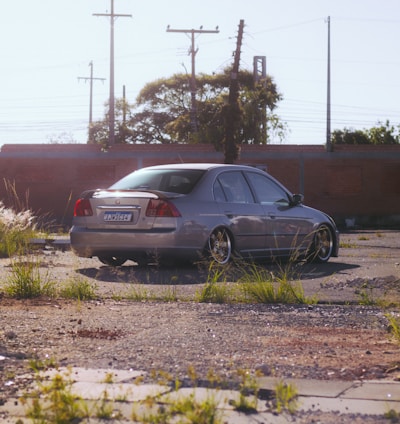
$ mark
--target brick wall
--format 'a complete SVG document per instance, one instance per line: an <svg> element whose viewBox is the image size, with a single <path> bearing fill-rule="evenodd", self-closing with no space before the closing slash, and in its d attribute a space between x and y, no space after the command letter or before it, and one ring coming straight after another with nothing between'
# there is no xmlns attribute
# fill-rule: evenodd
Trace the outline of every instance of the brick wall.
<svg viewBox="0 0 400 424"><path fill-rule="evenodd" d="M266 166L269 172L283 183L293 192L305 194L305 204L324 210L330 214L341 224L348 218L355 218L360 225L370 224L375 226L400 224L400 146L335 146L334 152L326 152L324 146L310 145L270 145L264 146L252 145L242 147L238 163ZM3 145L0 152L0 199L9 206L16 199L6 188L6 181L13 185L20 200L29 202L29 206L37 215L43 215L65 225L70 225L75 200L84 189L106 187L133 170L155 164L185 162L224 162L223 152L217 152L209 145L118 145L104 153L97 145L72 144L45 144L27 145Z"/></svg>

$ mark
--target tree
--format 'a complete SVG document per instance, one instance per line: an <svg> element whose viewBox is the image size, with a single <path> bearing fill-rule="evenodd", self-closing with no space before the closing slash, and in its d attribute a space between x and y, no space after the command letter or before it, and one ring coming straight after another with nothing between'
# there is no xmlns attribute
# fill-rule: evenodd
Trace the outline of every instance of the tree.
<svg viewBox="0 0 400 424"><path fill-rule="evenodd" d="M376 145L385 144L400 144L399 126L397 129L387 120L384 124L378 121L378 126L362 130L357 130L345 128L344 130L335 130L332 134L332 144L372 144Z"/></svg>
<svg viewBox="0 0 400 424"><path fill-rule="evenodd" d="M381 125L378 127L374 127L366 131L371 143L376 145L383 144L399 144L399 128L396 130L394 126L390 124L389 119L383 124L380 122L377 123Z"/></svg>
<svg viewBox="0 0 400 424"><path fill-rule="evenodd" d="M344 128L344 130L337 130L333 131L331 139L332 144L370 144L368 137L363 131Z"/></svg>
<svg viewBox="0 0 400 424"><path fill-rule="evenodd" d="M126 115L130 115L130 109L132 106L124 99L116 99L114 110L115 110L115 142L120 144L125 143L132 137L132 132L128 125ZM89 143L100 144L106 149L108 145L109 135L109 128L108 101L105 105L106 109L105 117L103 120L92 123L89 129Z"/></svg>
<svg viewBox="0 0 400 424"><path fill-rule="evenodd" d="M191 102L190 85L190 76L183 74L176 74L169 78L165 78L146 84L139 94L134 105L130 106L129 117L126 122L124 136L117 138L122 128L117 118L115 134L118 142L135 143L195 143L199 142L213 144L217 149L221 149L224 136L224 108L227 103L229 93L230 71L226 70L222 73L211 75L201 74L196 78L197 92L196 100L198 132L193 134L190 119ZM273 112L281 97L270 77L255 86L252 73L245 71L238 74L239 83L240 143L245 144L265 144L273 135L281 140L284 138L286 126ZM107 131L107 119L94 124L94 141L99 142L104 142ZM121 115L121 111L116 106L116 117Z"/></svg>
<svg viewBox="0 0 400 424"><path fill-rule="evenodd" d="M72 133L69 133L65 131L62 132L58 134L53 134L48 136L48 143L53 144L76 144L77 142L75 138L73 137Z"/></svg>

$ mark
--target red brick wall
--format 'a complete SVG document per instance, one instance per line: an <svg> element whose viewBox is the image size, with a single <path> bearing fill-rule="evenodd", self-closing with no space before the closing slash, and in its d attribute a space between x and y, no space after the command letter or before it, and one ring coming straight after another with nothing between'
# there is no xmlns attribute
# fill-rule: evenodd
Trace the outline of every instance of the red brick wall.
<svg viewBox="0 0 400 424"><path fill-rule="evenodd" d="M400 223L400 146L335 146L334 152L328 153L323 146L309 145L270 145L264 146L252 145L242 147L238 163L266 166L269 172L283 183L293 192L305 194L305 204L324 210L341 223L347 218L356 217L358 222L375 224ZM224 162L223 152L216 152L211 145L118 145L104 153L98 146L78 144L70 145L44 144L30 145L4 145L0 152L0 199L9 206L15 198L5 189L5 180L13 184L21 201L28 198L29 207L37 214L44 215L66 225L70 224L75 200L84 189L106 187L133 170L154 164L184 162Z"/></svg>

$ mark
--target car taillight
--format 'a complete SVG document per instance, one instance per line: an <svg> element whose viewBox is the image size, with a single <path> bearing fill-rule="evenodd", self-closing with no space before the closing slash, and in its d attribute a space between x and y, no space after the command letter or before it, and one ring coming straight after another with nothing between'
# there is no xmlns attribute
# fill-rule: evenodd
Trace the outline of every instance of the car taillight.
<svg viewBox="0 0 400 424"><path fill-rule="evenodd" d="M171 203L166 200L160 199L151 199L148 204L146 211L146 216L151 217L180 217L181 215L177 208Z"/></svg>
<svg viewBox="0 0 400 424"><path fill-rule="evenodd" d="M91 216L94 214L93 213L89 199L81 198L76 201L74 209L74 216L79 217Z"/></svg>

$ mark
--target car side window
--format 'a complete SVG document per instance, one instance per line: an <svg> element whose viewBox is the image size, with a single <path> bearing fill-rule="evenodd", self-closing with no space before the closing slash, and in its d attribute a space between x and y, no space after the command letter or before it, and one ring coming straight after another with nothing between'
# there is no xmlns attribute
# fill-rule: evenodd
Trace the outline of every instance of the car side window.
<svg viewBox="0 0 400 424"><path fill-rule="evenodd" d="M252 193L248 184L242 173L238 171L232 171L228 172L225 172L219 175L217 180L214 186L214 196L219 202L218 198L223 198L219 193L217 198L216 194L216 188L218 183L221 188L225 198L223 201L234 203L254 203L254 199Z"/></svg>
<svg viewBox="0 0 400 424"><path fill-rule="evenodd" d="M224 193L223 189L219 181L217 180L216 180L213 187L214 199L218 202L226 202L227 200Z"/></svg>
<svg viewBox="0 0 400 424"><path fill-rule="evenodd" d="M263 175L252 172L246 173L246 174L256 194L257 198L261 204L271 204L289 201L287 193L278 185L273 181L267 177Z"/></svg>

